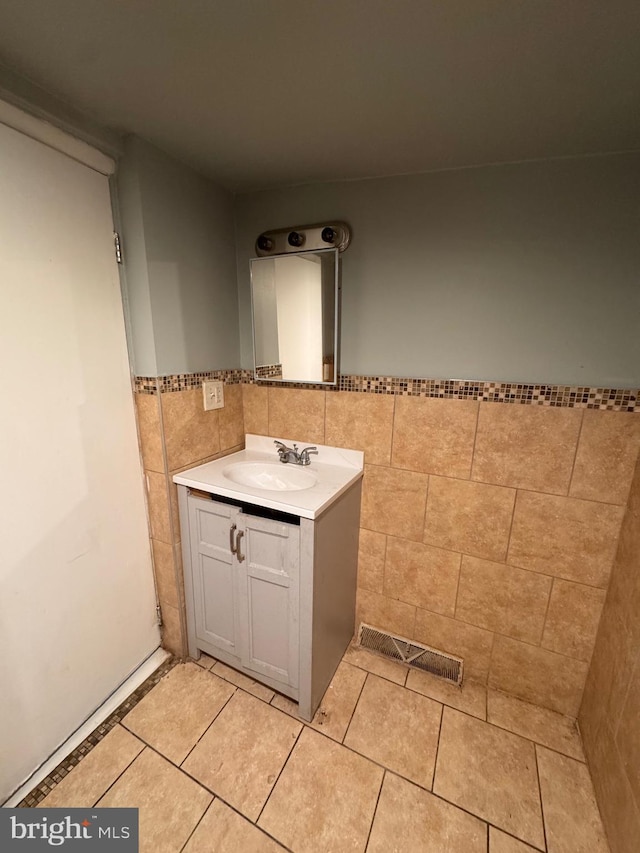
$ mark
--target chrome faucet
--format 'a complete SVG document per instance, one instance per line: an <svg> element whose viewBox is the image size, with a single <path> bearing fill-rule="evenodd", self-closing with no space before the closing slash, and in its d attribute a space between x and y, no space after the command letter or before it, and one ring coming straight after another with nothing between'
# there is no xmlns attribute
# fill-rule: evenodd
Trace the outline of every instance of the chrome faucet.
<svg viewBox="0 0 640 853"><path fill-rule="evenodd" d="M292 448L277 440L274 440L281 463L291 463L306 466L310 464L310 454L318 454L318 449L314 446L310 446L298 451L298 446L294 443Z"/></svg>

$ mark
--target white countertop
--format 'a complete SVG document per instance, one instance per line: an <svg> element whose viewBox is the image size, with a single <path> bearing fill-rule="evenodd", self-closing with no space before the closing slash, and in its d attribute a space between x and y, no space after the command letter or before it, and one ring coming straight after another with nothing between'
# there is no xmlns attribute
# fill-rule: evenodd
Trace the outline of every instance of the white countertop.
<svg viewBox="0 0 640 853"><path fill-rule="evenodd" d="M295 442L301 450L310 443L295 439L259 436L247 434L245 438L245 450L221 458L174 475L173 482L213 494L311 519L315 519L363 475L364 454L360 451L317 445L318 455L311 455L311 465L302 467L289 463L285 464L315 474L317 481L311 488L288 491L274 491L236 483L225 477L224 470L235 463L248 462L263 462L276 463L280 461L273 441L278 440L291 447Z"/></svg>

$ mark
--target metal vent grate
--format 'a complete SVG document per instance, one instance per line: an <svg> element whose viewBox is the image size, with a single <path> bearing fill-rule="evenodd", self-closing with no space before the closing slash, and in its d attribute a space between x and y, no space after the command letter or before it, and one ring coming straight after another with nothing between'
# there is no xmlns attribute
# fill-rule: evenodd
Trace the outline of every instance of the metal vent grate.
<svg viewBox="0 0 640 853"><path fill-rule="evenodd" d="M394 636L368 625L362 623L359 628L358 639L358 645L413 667L444 678L458 685L462 683L463 667L463 660L407 639Z"/></svg>

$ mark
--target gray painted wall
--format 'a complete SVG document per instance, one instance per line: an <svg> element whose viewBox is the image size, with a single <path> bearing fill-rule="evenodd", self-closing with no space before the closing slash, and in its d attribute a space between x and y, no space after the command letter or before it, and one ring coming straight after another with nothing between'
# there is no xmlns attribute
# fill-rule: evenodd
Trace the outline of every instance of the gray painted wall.
<svg viewBox="0 0 640 853"><path fill-rule="evenodd" d="M122 222L126 279L132 330L135 375L162 375L239 367L238 308L234 242L233 196L141 139L130 137L125 141L125 152L118 169L118 191Z"/></svg>
<svg viewBox="0 0 640 853"><path fill-rule="evenodd" d="M342 373L632 387L640 386L640 243L638 235L640 200L640 155L616 155L479 168L382 179L303 186L243 195L236 198L236 228L242 367L252 367L249 283L249 261L256 236L264 230L344 218L352 227L353 242L342 258Z"/></svg>

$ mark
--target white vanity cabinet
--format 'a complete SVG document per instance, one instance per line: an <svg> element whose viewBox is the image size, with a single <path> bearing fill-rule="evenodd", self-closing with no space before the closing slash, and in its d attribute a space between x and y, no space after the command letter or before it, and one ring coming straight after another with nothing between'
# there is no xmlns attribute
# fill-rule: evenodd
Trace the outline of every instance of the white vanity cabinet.
<svg viewBox="0 0 640 853"><path fill-rule="evenodd" d="M202 651L299 702L300 717L310 721L354 633L359 521L363 464L362 452L317 445L318 456L306 467L279 464L272 437L246 435L244 450L173 476L178 487L189 654L197 660Z"/></svg>
<svg viewBox="0 0 640 853"><path fill-rule="evenodd" d="M298 689L299 659L299 606L300 528L299 519L285 520L259 517L240 507L190 494L187 498L189 530L190 581L196 642L206 643L216 657L221 657L255 676L264 676L281 686Z"/></svg>

